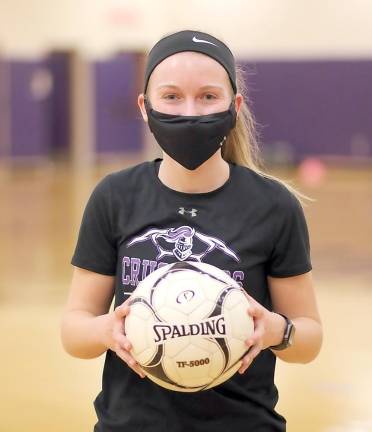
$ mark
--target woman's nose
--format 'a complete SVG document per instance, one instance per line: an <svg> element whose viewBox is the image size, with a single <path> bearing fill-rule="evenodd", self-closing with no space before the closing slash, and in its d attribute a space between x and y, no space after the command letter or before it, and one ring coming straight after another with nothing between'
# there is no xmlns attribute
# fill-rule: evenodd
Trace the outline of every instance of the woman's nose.
<svg viewBox="0 0 372 432"><path fill-rule="evenodd" d="M182 115L189 116L196 116L200 115L197 105L194 100L186 100L183 107L182 112L183 110Z"/></svg>

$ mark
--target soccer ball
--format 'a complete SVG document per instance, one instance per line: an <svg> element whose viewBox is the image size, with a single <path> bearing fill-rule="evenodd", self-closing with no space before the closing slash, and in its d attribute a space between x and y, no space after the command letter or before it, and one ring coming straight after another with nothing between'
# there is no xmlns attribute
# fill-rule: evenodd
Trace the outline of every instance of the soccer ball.
<svg viewBox="0 0 372 432"><path fill-rule="evenodd" d="M206 263L184 261L166 265L157 269L140 282L130 298L130 312L125 321L125 333L132 345L131 353L150 379L157 384L170 390L185 392L192 392L209 389L224 382L237 372L241 364L241 359L248 351L245 341L252 335L254 327L252 318L248 314L249 302L241 286L222 270Z"/></svg>

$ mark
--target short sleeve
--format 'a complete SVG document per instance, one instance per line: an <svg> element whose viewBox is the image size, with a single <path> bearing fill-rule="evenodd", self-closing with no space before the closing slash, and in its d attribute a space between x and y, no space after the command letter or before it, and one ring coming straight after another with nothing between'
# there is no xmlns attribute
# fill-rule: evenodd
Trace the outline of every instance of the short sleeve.
<svg viewBox="0 0 372 432"><path fill-rule="evenodd" d="M268 263L267 271L269 276L278 277L286 277L299 275L307 272L312 269L310 250L309 233L304 213L301 204L297 198L293 193L286 191L287 192L279 204L275 215L275 219L273 239L273 248Z"/></svg>
<svg viewBox="0 0 372 432"><path fill-rule="evenodd" d="M106 275L115 275L116 271L117 250L112 228L111 193L109 176L107 176L97 184L87 202L83 215L76 246L71 262L75 266Z"/></svg>

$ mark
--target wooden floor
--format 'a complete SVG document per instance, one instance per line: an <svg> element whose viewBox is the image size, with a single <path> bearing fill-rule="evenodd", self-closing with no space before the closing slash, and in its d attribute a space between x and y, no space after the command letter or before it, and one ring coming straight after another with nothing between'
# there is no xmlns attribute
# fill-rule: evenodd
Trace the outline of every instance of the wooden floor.
<svg viewBox="0 0 372 432"><path fill-rule="evenodd" d="M77 432L92 431L95 420L93 401L100 388L103 357L95 360L80 360L68 356L61 347L59 335L59 320L69 286L72 270L69 263L75 242L83 208L94 184L106 173L121 167L105 165L98 168L73 170L62 164L50 164L43 167L0 169L0 327L1 353L0 432ZM277 171L283 178L292 179L302 190L318 200L305 208L311 239L313 270L325 334L322 352L314 362L306 365L285 364L279 361L276 381L281 395L277 410L287 418L289 432L372 432L372 169L334 169L329 169L324 184L310 187L301 184L296 171Z"/></svg>

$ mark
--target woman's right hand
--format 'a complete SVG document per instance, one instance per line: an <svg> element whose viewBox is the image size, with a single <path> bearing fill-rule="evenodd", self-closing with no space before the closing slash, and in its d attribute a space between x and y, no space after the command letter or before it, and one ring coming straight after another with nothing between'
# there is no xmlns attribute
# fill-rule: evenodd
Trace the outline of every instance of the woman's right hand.
<svg viewBox="0 0 372 432"><path fill-rule="evenodd" d="M128 304L129 300L128 298L125 302L115 308L114 311L107 314L108 316L107 326L105 334L105 340L104 342L107 347L113 351L134 371L142 378L144 378L145 374L139 365L130 353L132 346L124 332L125 326L124 327L125 317L129 314L130 308Z"/></svg>

